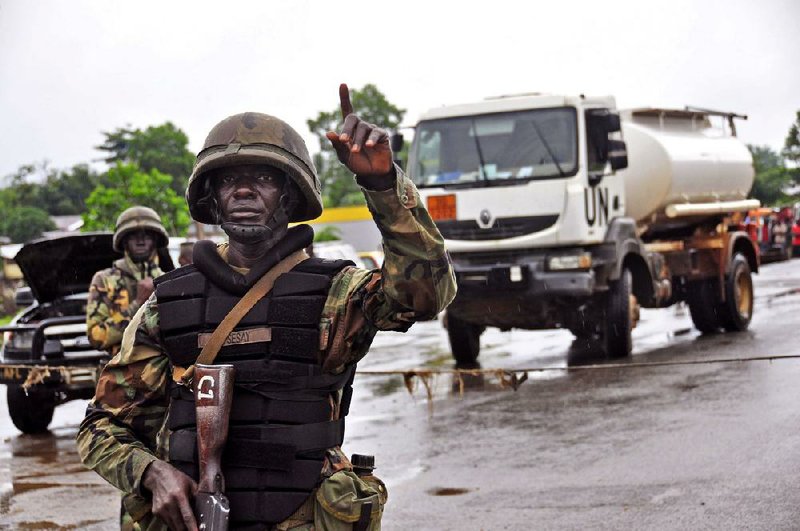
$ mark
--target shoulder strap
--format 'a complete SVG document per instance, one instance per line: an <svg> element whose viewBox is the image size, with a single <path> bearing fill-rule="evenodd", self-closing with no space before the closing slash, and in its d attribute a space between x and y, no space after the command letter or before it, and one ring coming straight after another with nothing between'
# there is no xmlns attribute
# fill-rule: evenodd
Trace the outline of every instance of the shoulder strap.
<svg viewBox="0 0 800 531"><path fill-rule="evenodd" d="M270 291L274 283L279 276L291 270L298 264L309 258L305 251L301 249L290 255L277 264L258 280L229 312L214 331L208 341L203 347L194 364L184 370L177 366L173 371L173 380L177 383L188 384L191 380L194 370L194 365L199 364L212 364L218 353L231 332L241 320L253 307L261 299Z"/></svg>

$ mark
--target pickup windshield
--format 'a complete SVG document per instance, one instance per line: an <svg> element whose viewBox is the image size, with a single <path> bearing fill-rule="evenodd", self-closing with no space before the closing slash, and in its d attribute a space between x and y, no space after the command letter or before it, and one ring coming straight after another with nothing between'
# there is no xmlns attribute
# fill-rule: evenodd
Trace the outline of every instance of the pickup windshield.
<svg viewBox="0 0 800 531"><path fill-rule="evenodd" d="M577 146L576 113L574 108L552 108L422 121L417 128L416 137L409 162L409 174L418 187L458 185L487 186L519 180L558 178L575 174L577 167Z"/></svg>

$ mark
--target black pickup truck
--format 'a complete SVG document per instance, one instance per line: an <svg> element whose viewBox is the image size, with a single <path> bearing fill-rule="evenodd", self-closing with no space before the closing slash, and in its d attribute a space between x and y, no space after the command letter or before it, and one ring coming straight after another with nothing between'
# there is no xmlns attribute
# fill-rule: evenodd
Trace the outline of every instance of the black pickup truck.
<svg viewBox="0 0 800 531"><path fill-rule="evenodd" d="M112 233L96 232L35 241L23 246L15 258L30 289L32 303L17 315L8 326L0 327L4 339L0 357L0 383L6 384L9 413L14 425L23 433L36 433L46 431L51 421L55 407L70 400L92 398L100 370L109 358L106 352L95 349L88 342L85 323L88 287L94 273L111 265L120 255L112 249ZM161 266L168 270L173 267L168 253L164 253Z"/></svg>

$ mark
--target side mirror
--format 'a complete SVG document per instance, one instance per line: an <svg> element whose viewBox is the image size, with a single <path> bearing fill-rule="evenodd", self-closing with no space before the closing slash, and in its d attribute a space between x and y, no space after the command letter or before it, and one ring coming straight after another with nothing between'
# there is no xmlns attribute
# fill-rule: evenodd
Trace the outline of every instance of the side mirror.
<svg viewBox="0 0 800 531"><path fill-rule="evenodd" d="M21 287L16 290L15 295L15 304L18 309L24 308L34 303L34 298L30 287Z"/></svg>
<svg viewBox="0 0 800 531"><path fill-rule="evenodd" d="M624 141L613 139L608 139L608 161L614 171L620 170L628 167L628 160L626 146Z"/></svg>
<svg viewBox="0 0 800 531"><path fill-rule="evenodd" d="M621 130L621 123L619 115L615 113L609 112L606 116L606 131L609 133L617 132Z"/></svg>
<svg viewBox="0 0 800 531"><path fill-rule="evenodd" d="M617 132L621 130L621 123L619 115L604 108L602 109L592 109L588 111L588 118L593 129L603 131L607 134Z"/></svg>
<svg viewBox="0 0 800 531"><path fill-rule="evenodd" d="M392 150L395 154L399 153L403 149L404 143L404 138L402 133L396 132L391 135L390 140L390 146Z"/></svg>

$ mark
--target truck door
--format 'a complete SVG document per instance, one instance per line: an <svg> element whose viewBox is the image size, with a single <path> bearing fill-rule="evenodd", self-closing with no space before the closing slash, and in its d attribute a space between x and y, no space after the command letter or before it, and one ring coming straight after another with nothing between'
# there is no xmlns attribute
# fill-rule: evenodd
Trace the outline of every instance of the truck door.
<svg viewBox="0 0 800 531"><path fill-rule="evenodd" d="M573 242L592 243L602 241L609 224L614 218L624 215L624 187L621 179L612 166L614 152L620 145L619 141L612 137L619 129L619 120L617 115L605 108L591 108L584 112L582 143L584 147L582 157L584 171L580 179L570 186L567 220L572 220L562 230L562 243Z"/></svg>

